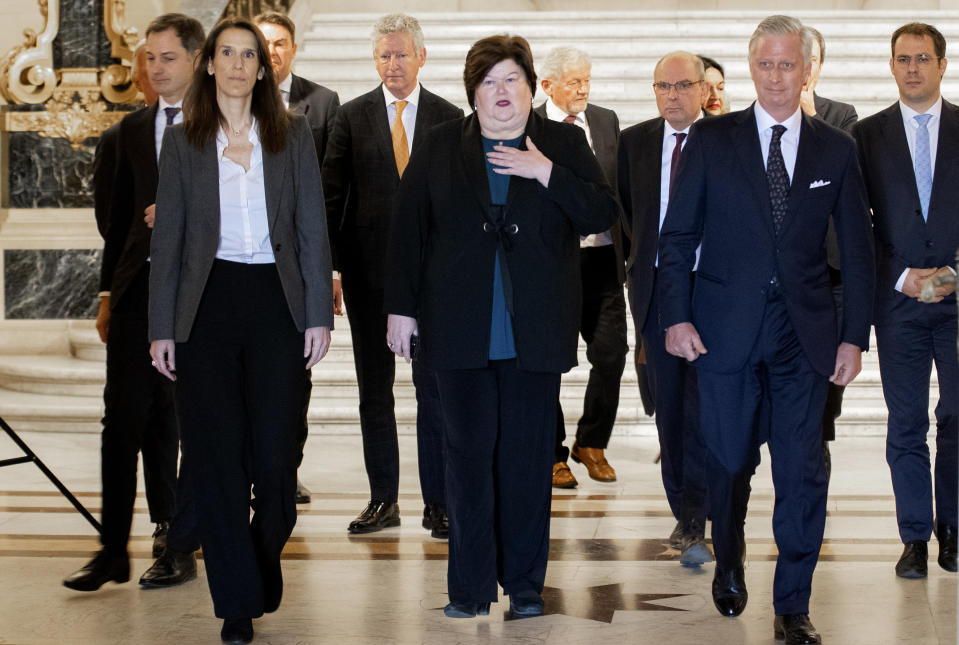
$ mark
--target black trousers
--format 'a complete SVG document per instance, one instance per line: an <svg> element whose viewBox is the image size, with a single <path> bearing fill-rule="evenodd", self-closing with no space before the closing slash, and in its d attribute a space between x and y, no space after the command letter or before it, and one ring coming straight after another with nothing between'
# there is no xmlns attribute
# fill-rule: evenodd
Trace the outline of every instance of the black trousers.
<svg viewBox="0 0 959 645"><path fill-rule="evenodd" d="M671 512L687 532L702 536L705 530L707 481L705 448L700 429L700 407L696 368L684 359L670 354L665 349L664 333L659 324L659 303L655 285L645 321L635 321L637 327L642 329L643 344L646 350L647 373L655 403L655 419L661 451L660 463L664 487Z"/></svg>
<svg viewBox="0 0 959 645"><path fill-rule="evenodd" d="M612 245L581 249L582 306L581 319L581 334L587 345L587 359L591 366L584 399L584 410L577 427L576 442L581 447L607 449L617 414L621 381L628 351L625 296L617 272L615 250ZM563 445L566 437L565 420L560 405L557 416L555 461L568 461L569 449Z"/></svg>
<svg viewBox="0 0 959 645"><path fill-rule="evenodd" d="M447 422L446 496L450 525L448 574L448 589L450 601L496 602L498 581L507 595L529 590L542 593L548 559L551 494L552 443L554 438L556 406L560 381L560 374L528 372L518 369L515 359L490 362L488 368L437 371L437 383Z"/></svg>
<svg viewBox="0 0 959 645"><path fill-rule="evenodd" d="M877 346L883 393L888 411L886 457L891 473L900 536L903 542L929 541L935 522L957 527L957 460L959 456L957 437L959 398L959 361L956 354L957 314L954 301L929 304L909 302L909 319L895 324L876 325ZM937 452L933 467L928 446L930 379L933 364L937 372L939 396L935 411Z"/></svg>
<svg viewBox="0 0 959 645"><path fill-rule="evenodd" d="M842 404L845 386L839 386L830 382L828 386L826 402L822 421L823 435L823 441L835 441L835 425L841 414ZM837 333L841 334L843 313L842 284L838 271L830 267L830 275L832 283L833 298L837 314Z"/></svg>
<svg viewBox="0 0 959 645"><path fill-rule="evenodd" d="M173 384L152 367L149 352L147 311L149 268L146 264L111 313L107 342L107 365L104 395L105 412L101 437L102 529L101 542L105 549L117 554L126 553L132 520L137 483L138 453L142 453L147 499L152 522L168 521L174 516L178 446L178 429Z"/></svg>
<svg viewBox="0 0 959 645"><path fill-rule="evenodd" d="M281 586L280 554L296 522L294 498L298 452L297 437L301 423L304 385L303 334L295 329L274 264L248 265L218 260L213 265L189 340L176 346L176 359L185 455L195 460L196 492L201 544L215 612L218 617L259 617L264 611L264 593ZM253 514L250 519L251 485Z"/></svg>
<svg viewBox="0 0 959 645"><path fill-rule="evenodd" d="M784 300L774 290L768 299L758 337L745 366L737 372L726 374L699 369L697 374L701 401L701 427L707 450L707 472L713 543L718 567L725 570L740 566L745 553L744 527L750 480L758 460L764 402L768 402L771 419L768 438L775 495L772 525L779 553L774 578L773 601L776 614L807 613L813 574L823 540L828 482L823 456L821 423L828 382L827 377L816 372L807 360L790 321Z"/></svg>
<svg viewBox="0 0 959 645"><path fill-rule="evenodd" d="M370 286L359 276L344 273L342 285L347 314L350 324L360 401L359 408L365 465L370 486L371 499L391 503L397 501L399 480L399 455L394 405L395 356L386 345L387 316L383 312L383 291ZM417 418L417 433L421 486L425 503L444 504L443 463L443 416L429 369L414 363L413 377L418 407Z"/></svg>

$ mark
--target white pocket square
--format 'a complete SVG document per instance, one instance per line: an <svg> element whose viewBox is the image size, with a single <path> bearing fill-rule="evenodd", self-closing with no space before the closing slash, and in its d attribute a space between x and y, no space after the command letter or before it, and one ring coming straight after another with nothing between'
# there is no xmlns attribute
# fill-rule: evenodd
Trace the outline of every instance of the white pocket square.
<svg viewBox="0 0 959 645"><path fill-rule="evenodd" d="M823 187L832 183L828 180L817 180L809 184L809 189L813 189Z"/></svg>

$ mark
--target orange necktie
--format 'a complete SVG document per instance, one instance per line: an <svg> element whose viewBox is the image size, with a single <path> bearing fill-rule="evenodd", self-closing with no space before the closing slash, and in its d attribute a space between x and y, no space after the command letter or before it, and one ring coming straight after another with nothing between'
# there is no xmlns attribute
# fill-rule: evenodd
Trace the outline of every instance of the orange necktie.
<svg viewBox="0 0 959 645"><path fill-rule="evenodd" d="M395 160L399 175L402 176L409 161L409 148L406 134L402 119L402 114L407 104L407 101L394 101L396 113L394 122L391 129L391 135Z"/></svg>

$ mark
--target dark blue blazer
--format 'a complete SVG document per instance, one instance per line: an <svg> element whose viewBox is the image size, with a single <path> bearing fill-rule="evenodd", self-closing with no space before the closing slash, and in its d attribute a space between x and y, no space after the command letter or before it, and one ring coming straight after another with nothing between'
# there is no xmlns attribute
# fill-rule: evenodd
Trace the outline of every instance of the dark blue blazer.
<svg viewBox="0 0 959 645"><path fill-rule="evenodd" d="M817 372L828 376L834 369L838 342L848 342L867 350L874 281L874 260L865 192L853 141L849 135L818 120L802 115L799 146L791 185L787 215L778 239L774 233L768 187L753 107L693 124L678 170L675 186L660 235L659 286L662 328L681 322L694 323L708 352L696 360L698 368L721 372L734 372L744 367L759 333L771 278L778 275L789 316L805 355ZM842 259L844 320L838 339L836 314L827 267L826 236L830 216L834 217ZM691 295L689 277L698 244L703 242L695 289Z"/></svg>
<svg viewBox="0 0 959 645"><path fill-rule="evenodd" d="M959 108L943 100L932 192L927 222L923 220L913 167L898 102L882 111L858 123L854 129L873 219L876 247L877 274L875 320L878 326L913 317L915 306L923 306L895 289L896 282L906 268L927 268L954 265L956 250L959 246L959 217L956 212L959 201ZM956 307L954 294L942 300L941 306Z"/></svg>

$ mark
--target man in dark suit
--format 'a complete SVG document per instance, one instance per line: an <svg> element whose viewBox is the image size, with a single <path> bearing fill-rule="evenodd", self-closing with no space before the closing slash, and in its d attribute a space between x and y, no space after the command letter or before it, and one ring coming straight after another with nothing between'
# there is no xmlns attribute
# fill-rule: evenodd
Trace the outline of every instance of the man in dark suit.
<svg viewBox="0 0 959 645"><path fill-rule="evenodd" d="M888 414L886 458L891 471L900 537L906 547L895 568L898 577L923 579L927 574L927 543L934 528L939 542L938 564L951 573L957 570L957 415L957 319L955 284L934 285L934 278L956 275L952 268L959 239L956 205L959 197L959 108L941 98L940 83L946 68L946 40L934 26L911 22L893 33L890 67L899 89L899 102L859 123L854 130L872 210L877 253L877 290L874 317L882 383ZM938 374L939 400L936 409L935 515L933 511L933 485L927 441L929 384L933 362ZM923 283L929 283L930 293L922 298Z"/></svg>
<svg viewBox="0 0 959 645"><path fill-rule="evenodd" d="M158 103L129 114L120 122L115 144L116 162L108 211L97 219L105 236L101 274L101 304L96 325L107 345L107 363L102 440L102 550L85 566L63 581L68 588L93 592L108 581L125 582L130 578L127 549L136 491L138 452L143 451L146 480L161 472L166 491L164 513L151 519L166 523L169 530L163 552L140 582L146 586L169 586L196 577L195 542L192 519L179 519L190 507L185 482L177 480L178 429L172 383L158 375L150 364L147 319L150 241L157 187L159 146L166 125L182 121L181 103L193 75L194 60L205 38L201 24L183 14L166 14L152 21L147 30L146 55L150 85L159 96ZM100 177L111 175L102 167L97 169Z"/></svg>
<svg viewBox="0 0 959 645"><path fill-rule="evenodd" d="M683 359L669 354L665 349L659 315L662 306L656 294L659 231L668 206L671 187L691 125L703 116L702 104L708 92L703 62L698 56L680 51L665 55L655 66L653 85L660 117L629 127L622 134L619 152L619 192L632 245L627 265L630 306L636 328L641 331L655 408L655 419L660 441L662 477L669 504L677 523L669 543L682 552L680 560L685 565L700 565L713 559L704 541L706 513L705 453L699 427L699 404L695 368Z"/></svg>
<svg viewBox="0 0 959 645"><path fill-rule="evenodd" d="M744 525L749 484L761 440L768 440L775 491L773 530L779 552L774 582L775 634L789 643L821 643L808 615L812 579L823 537L828 482L821 447L821 420L829 381L845 386L861 371L861 351L867 348L874 276L873 253L863 184L853 141L847 134L802 114L799 97L810 70L811 37L794 17L772 16L760 22L749 43L749 65L758 100L746 110L704 120L693 127L682 157L660 237L658 294L667 350L696 364L701 407L701 431L707 450L707 479L716 567L712 590L715 605L722 615L737 616L746 606ZM830 215L835 222L843 261L844 317L840 335L828 275L825 241ZM763 406L770 414L768 437L760 437ZM688 279L701 246L694 293Z"/></svg>
<svg viewBox="0 0 959 645"><path fill-rule="evenodd" d="M461 116L463 111L422 87L416 77L426 58L422 31L415 18L396 13L379 19L374 26L374 63L383 83L372 91L344 104L338 111L322 169L334 267L342 276L342 291L350 324L360 399L360 416L365 462L371 490L371 502L349 526L350 533L367 533L399 524L398 494L399 462L393 392L395 369L394 355L386 345L386 316L384 312L384 267L391 211L403 171L433 126ZM436 537L447 537L448 525L445 506L442 416L433 372L413 360L413 376L417 394L417 431L420 480L425 504L423 524Z"/></svg>
<svg viewBox="0 0 959 645"><path fill-rule="evenodd" d="M830 99L817 95L815 91L825 58L825 42L821 33L813 27L805 26L813 38L810 76L801 94L801 107L805 114L818 118L831 125L850 133L858 118L854 105ZM823 451L828 475L831 471L831 459L828 442L835 440L835 424L841 414L844 387L829 383L822 423L823 429ZM827 255L829 266L829 274L840 325L842 313L842 286L838 243L834 226L830 221L827 239Z"/></svg>
<svg viewBox="0 0 959 645"><path fill-rule="evenodd" d="M339 106L339 98L336 92L293 74L291 70L297 49L294 23L287 15L277 12L266 12L253 19L266 39L271 58L271 63L284 104L295 113L305 115L311 127L318 160L321 165L332 128L336 110ZM303 412L303 425L299 439L300 452L298 466L302 463L303 451L308 433L308 412L310 395L312 388L311 372L307 371L306 399ZM296 503L309 503L312 497L309 490L297 477ZM338 299L336 303L337 314L341 315L340 303Z"/></svg>
<svg viewBox="0 0 959 645"><path fill-rule="evenodd" d="M557 415L556 459L553 468L553 487L574 488L578 483L566 463L569 456L586 466L589 476L594 480L607 482L616 481L616 474L603 455L612 433L618 408L620 384L628 350L626 335L626 309L623 288L625 277L621 222L616 221L609 231L581 238L582 315L580 331L587 344L587 358L591 366L584 399L584 407L571 451L564 446L565 424L561 406ZM554 121L563 121L582 128L610 186L616 182L616 152L619 140L619 121L615 112L589 103L591 62L586 52L570 47L556 47L546 56L540 70L541 86L549 99L534 110L540 115Z"/></svg>

